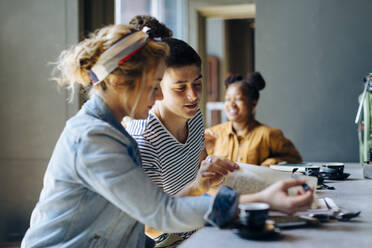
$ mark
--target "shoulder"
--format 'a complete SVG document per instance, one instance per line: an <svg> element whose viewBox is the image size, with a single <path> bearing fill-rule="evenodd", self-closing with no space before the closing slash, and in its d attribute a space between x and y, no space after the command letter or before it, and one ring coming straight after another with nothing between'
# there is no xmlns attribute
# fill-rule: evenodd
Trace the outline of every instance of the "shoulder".
<svg viewBox="0 0 372 248"><path fill-rule="evenodd" d="M209 128L207 128L216 133L222 134L227 133L229 133L230 126L231 126L230 122L227 122L223 123L213 126Z"/></svg>
<svg viewBox="0 0 372 248"><path fill-rule="evenodd" d="M203 115L200 109L199 108L196 114L192 119L192 120L203 121Z"/></svg>
<svg viewBox="0 0 372 248"><path fill-rule="evenodd" d="M200 109L199 109L195 116L192 118L188 120L188 122L189 128L193 130L197 130L199 132L204 133L204 126L203 117L201 112Z"/></svg>
<svg viewBox="0 0 372 248"><path fill-rule="evenodd" d="M133 120L129 122L126 128L128 132L136 141L140 149L142 155L148 153L154 156L156 155L156 151L161 145L163 140L168 138L169 134L165 128L160 122L158 118L152 113L150 113L147 119L143 120Z"/></svg>
<svg viewBox="0 0 372 248"><path fill-rule="evenodd" d="M132 135L142 135L148 124L148 119L143 119L145 120L132 120L128 122L125 128L128 133Z"/></svg>
<svg viewBox="0 0 372 248"><path fill-rule="evenodd" d="M149 135L154 134L158 134L160 133L162 129L164 129L162 125L156 116L152 113L150 113L147 119L139 120L131 120L126 127L127 132L131 135L137 140L146 138L147 139Z"/></svg>
<svg viewBox="0 0 372 248"><path fill-rule="evenodd" d="M195 123L198 125L202 125L204 126L202 111L201 113L200 108L195 115L195 116L189 119L188 121L190 124Z"/></svg>
<svg viewBox="0 0 372 248"><path fill-rule="evenodd" d="M91 146L99 146L105 144L105 148L114 148L115 146L123 148L124 147L133 146L133 143L131 139L128 134L126 135L108 123L102 120L89 115L83 115L78 115L70 119L67 123L64 131L74 143L87 144Z"/></svg>
<svg viewBox="0 0 372 248"><path fill-rule="evenodd" d="M282 131L280 129L271 127L267 125L259 123L259 124L255 129L256 132L260 133L268 139L273 139L283 137L284 135Z"/></svg>

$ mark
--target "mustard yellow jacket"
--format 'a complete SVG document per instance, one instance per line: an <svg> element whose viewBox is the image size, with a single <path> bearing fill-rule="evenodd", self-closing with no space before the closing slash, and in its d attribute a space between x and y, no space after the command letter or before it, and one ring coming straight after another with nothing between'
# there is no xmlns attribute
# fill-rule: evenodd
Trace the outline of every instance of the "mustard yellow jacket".
<svg viewBox="0 0 372 248"><path fill-rule="evenodd" d="M302 162L301 156L291 141L284 136L281 130L264 125L256 121L251 130L245 130L242 136L239 136L234 132L231 121L209 128L218 136L214 147L209 149L208 150L208 154L222 157L235 161L245 163L267 166L285 161L289 163L297 163Z"/></svg>

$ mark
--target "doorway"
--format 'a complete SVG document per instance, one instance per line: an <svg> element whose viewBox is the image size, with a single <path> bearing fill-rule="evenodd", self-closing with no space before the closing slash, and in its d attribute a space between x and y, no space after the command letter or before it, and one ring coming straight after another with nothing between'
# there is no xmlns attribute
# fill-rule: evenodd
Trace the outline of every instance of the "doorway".
<svg viewBox="0 0 372 248"><path fill-rule="evenodd" d="M223 108L223 103L225 91L224 86L224 81L227 76L231 74L240 74L244 76L249 73L255 71L255 4L245 4L243 5L233 5L217 7L208 7L198 10L198 22L199 26L198 39L198 50L203 62L203 75L205 75L207 85L204 88L202 105L205 115L207 127L226 121Z"/></svg>
<svg viewBox="0 0 372 248"><path fill-rule="evenodd" d="M225 20L226 38L226 66L227 73L242 74L243 76L255 70L254 58L255 52L254 39L254 35L255 19L237 19Z"/></svg>

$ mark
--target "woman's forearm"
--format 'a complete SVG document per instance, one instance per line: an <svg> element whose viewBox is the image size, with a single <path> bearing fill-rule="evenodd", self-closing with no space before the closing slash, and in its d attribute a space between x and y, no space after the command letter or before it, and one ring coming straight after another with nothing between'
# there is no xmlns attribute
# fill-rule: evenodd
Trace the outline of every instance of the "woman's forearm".
<svg viewBox="0 0 372 248"><path fill-rule="evenodd" d="M199 196L203 194L199 189L192 184L188 184L176 194L174 195L178 197L193 196Z"/></svg>
<svg viewBox="0 0 372 248"><path fill-rule="evenodd" d="M208 188L204 188L200 182L200 180L204 180L202 179L196 178L195 180L186 185L183 189L178 192L175 196L179 197L192 196L200 196L202 195L208 191Z"/></svg>
<svg viewBox="0 0 372 248"><path fill-rule="evenodd" d="M252 202L264 202L264 200L261 193L259 191L258 193L250 194L248 194L240 195L239 200L239 204L242 204Z"/></svg>

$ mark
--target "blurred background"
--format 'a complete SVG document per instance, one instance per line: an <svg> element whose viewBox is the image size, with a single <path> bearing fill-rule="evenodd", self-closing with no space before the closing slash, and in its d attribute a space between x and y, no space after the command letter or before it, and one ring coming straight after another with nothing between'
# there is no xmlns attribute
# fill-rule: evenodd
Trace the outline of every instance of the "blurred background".
<svg viewBox="0 0 372 248"><path fill-rule="evenodd" d="M0 247L15 245L23 236L28 226L31 212L38 199L42 184L43 175L54 146L67 119L78 111L85 98L77 88L72 103L66 101L68 92L49 80L53 67L50 63L56 60L62 50L78 42L96 29L109 24L127 23L134 16L140 14L153 15L173 30L175 37L186 41L198 51L203 60L204 88L202 106L207 126L222 121L224 117L219 110L224 94L223 80L228 73L246 73L259 70L268 84L261 94L256 116L260 122L282 129L286 136L291 139L306 161L325 161L358 162L359 158L357 127L354 123L358 105L357 99L363 88L363 77L372 71L372 0L256 0L97 0L0 0L0 103L1 115L0 138Z"/></svg>

